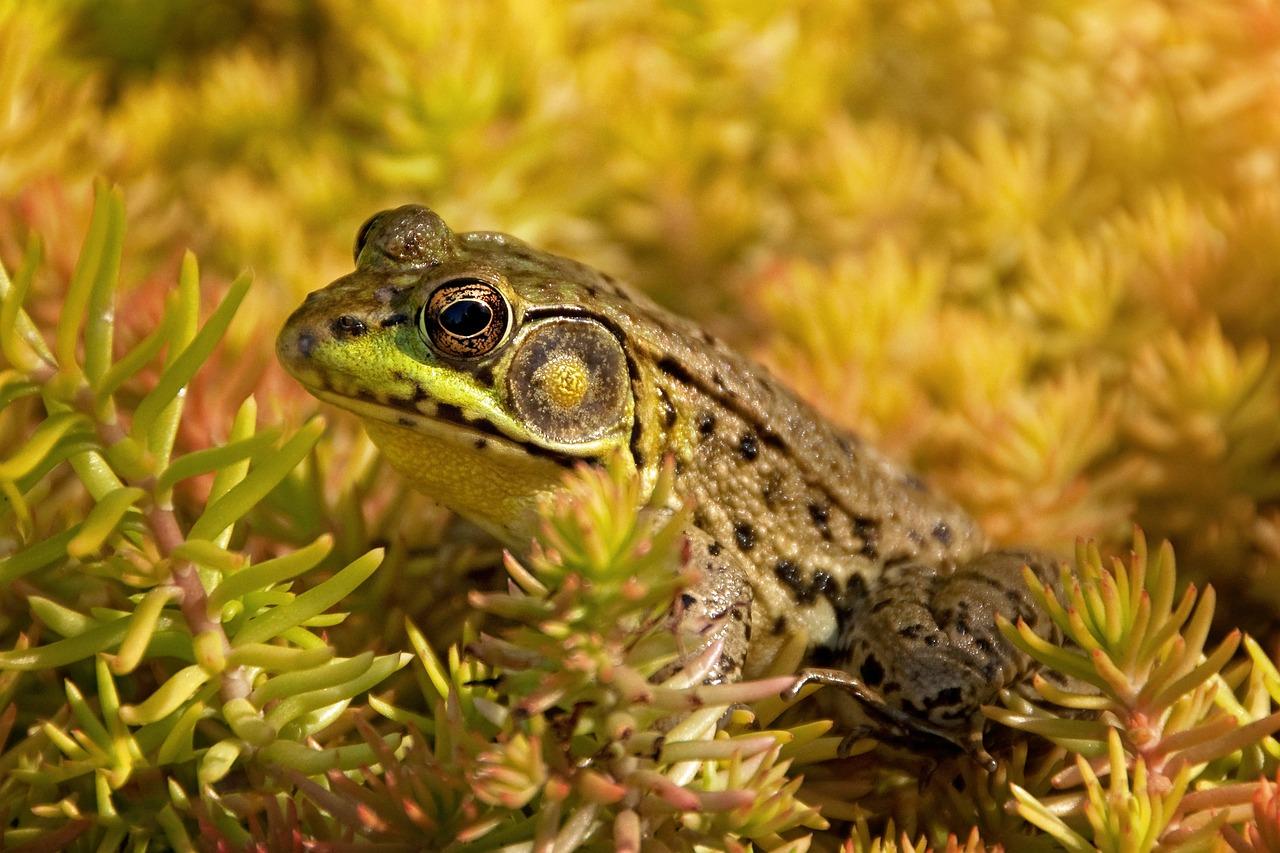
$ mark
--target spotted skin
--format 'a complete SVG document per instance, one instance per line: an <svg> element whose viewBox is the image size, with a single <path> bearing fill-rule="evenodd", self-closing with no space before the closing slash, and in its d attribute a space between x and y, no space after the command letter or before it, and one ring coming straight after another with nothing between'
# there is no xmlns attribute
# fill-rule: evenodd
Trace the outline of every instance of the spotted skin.
<svg viewBox="0 0 1280 853"><path fill-rule="evenodd" d="M356 411L385 455L411 482L519 550L531 539L539 496L558 489L564 467L621 453L650 487L665 457L675 457L675 494L697 506L688 538L690 558L704 574L673 611L673 626L692 655L719 641L725 649L709 680L729 680L761 673L784 642L803 634L814 660L834 663L824 683L837 683L865 709L933 731L965 729L997 687L1024 679L1030 667L994 630L994 614L1023 618L1052 640L1051 622L1036 610L1020 578L1024 562L1044 577L1051 573L1047 559L1029 552L989 551L979 528L959 508L855 436L826 420L765 371L689 321L667 312L606 274L493 232L455 233L432 211L411 205L376 215L360 233L355 271L307 297L282 330L277 350L285 366L319 398ZM474 337L451 339L441 316L485 317L501 318ZM451 294L470 294L476 304L450 313Z"/></svg>

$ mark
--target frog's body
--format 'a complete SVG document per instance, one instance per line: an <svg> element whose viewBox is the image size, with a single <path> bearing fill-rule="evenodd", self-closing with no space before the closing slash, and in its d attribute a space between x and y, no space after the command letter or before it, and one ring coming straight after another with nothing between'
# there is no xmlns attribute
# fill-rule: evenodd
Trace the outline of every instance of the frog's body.
<svg viewBox="0 0 1280 853"><path fill-rule="evenodd" d="M1035 622L1040 615L1023 588L1019 570L1025 561L1043 573L1044 562L1022 553L987 555L979 528L959 509L847 432L829 423L764 372L691 323L668 313L602 273L496 233L453 234L430 210L410 205L372 218L357 244L357 271L312 294L289 320L278 342L282 361L317 396L360 413L379 448L414 484L516 548L527 546L538 495L558 487L565 465L621 452L651 484L665 455L676 458L675 491L697 505L690 541L705 578L684 603L727 644L718 678L754 673L782 640L798 631L855 677L851 692L863 702L883 702L895 722L918 720L935 734L966 724L980 701L1025 674L1027 663L1000 640L992 622L996 611Z"/></svg>

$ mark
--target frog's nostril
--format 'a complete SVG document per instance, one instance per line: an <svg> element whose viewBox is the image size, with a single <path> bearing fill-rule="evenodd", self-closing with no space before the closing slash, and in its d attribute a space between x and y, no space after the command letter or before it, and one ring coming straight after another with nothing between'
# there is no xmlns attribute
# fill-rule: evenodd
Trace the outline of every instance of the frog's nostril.
<svg viewBox="0 0 1280 853"><path fill-rule="evenodd" d="M358 318L350 315L342 315L333 320L330 326L331 332L337 337L357 337L364 334L367 330L366 324Z"/></svg>
<svg viewBox="0 0 1280 853"><path fill-rule="evenodd" d="M297 352L303 357L309 357L316 343L316 336L312 333L308 331L303 331L298 334L296 340Z"/></svg>

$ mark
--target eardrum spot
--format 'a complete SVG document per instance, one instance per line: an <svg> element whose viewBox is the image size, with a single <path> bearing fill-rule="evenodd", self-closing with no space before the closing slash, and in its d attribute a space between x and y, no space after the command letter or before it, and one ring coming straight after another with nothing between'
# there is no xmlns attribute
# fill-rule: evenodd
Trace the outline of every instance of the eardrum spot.
<svg viewBox="0 0 1280 853"><path fill-rule="evenodd" d="M535 434L549 441L562 444L576 444L596 440L618 427L626 416L629 387L624 353L616 338L606 329L593 321L574 318L561 318L538 322L526 329L516 342L516 349L506 373L506 388L508 399L522 423Z"/></svg>

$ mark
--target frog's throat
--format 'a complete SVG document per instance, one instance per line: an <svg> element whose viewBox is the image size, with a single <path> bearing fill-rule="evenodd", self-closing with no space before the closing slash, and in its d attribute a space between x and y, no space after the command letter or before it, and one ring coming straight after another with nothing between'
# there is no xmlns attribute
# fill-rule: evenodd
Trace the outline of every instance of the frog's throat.
<svg viewBox="0 0 1280 853"><path fill-rule="evenodd" d="M461 424L419 416L409 425L411 417L372 403L320 392L319 397L361 415L367 433L393 467L414 487L486 530L510 547L524 548L535 530L537 506L542 495L560 489L566 469L580 460L530 450L517 442Z"/></svg>

